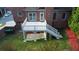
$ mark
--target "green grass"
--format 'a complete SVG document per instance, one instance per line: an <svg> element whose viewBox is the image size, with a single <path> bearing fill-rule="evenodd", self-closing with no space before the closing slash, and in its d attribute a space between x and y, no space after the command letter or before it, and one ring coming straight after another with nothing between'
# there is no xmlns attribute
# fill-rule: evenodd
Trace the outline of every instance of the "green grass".
<svg viewBox="0 0 79 59"><path fill-rule="evenodd" d="M70 47L69 47L66 35L63 33L64 35L63 34L64 38L63 39L57 40L54 38L50 38L46 41L41 39L42 40L37 40L36 42L32 41L26 42L24 44L23 40L22 33L16 33L18 34L8 35L4 37L5 38L0 39L0 50L9 51L59 51L66 50L64 51L69 50L70 50Z"/></svg>

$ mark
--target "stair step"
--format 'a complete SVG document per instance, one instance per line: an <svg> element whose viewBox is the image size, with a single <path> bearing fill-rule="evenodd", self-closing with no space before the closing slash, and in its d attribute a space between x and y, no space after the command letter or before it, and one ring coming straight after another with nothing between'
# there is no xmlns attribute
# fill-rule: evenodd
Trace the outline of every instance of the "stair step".
<svg viewBox="0 0 79 59"><path fill-rule="evenodd" d="M55 36L55 34L57 39L62 38L62 35L58 32L58 30L53 27L47 24L47 30L50 30L51 32L50 33L54 32L52 35L54 35ZM54 33L56 33L54 34Z"/></svg>

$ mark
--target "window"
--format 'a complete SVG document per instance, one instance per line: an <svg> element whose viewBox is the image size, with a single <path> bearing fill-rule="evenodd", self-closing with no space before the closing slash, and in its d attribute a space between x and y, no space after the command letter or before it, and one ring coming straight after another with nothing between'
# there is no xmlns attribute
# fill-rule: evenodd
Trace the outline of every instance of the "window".
<svg viewBox="0 0 79 59"><path fill-rule="evenodd" d="M22 13L21 12L17 12L17 16L22 17Z"/></svg>
<svg viewBox="0 0 79 59"><path fill-rule="evenodd" d="M36 16L35 12L29 12L28 15L28 21L36 21Z"/></svg>
<svg viewBox="0 0 79 59"><path fill-rule="evenodd" d="M29 14L29 19L32 20L32 14Z"/></svg>
<svg viewBox="0 0 79 59"><path fill-rule="evenodd" d="M33 13L33 17L31 18L35 19L35 13Z"/></svg>
<svg viewBox="0 0 79 59"><path fill-rule="evenodd" d="M44 21L44 12L40 12L40 21Z"/></svg>
<svg viewBox="0 0 79 59"><path fill-rule="evenodd" d="M56 19L56 13L53 14L53 19Z"/></svg>
<svg viewBox="0 0 79 59"><path fill-rule="evenodd" d="M66 19L66 14L64 13L63 12L62 19Z"/></svg>

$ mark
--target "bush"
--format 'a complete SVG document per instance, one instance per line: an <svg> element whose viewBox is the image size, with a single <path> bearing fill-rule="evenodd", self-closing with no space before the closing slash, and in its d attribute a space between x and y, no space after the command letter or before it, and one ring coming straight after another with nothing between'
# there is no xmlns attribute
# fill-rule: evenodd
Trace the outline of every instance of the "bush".
<svg viewBox="0 0 79 59"><path fill-rule="evenodd" d="M73 8L71 17L70 18L68 22L69 25L75 33L76 32L79 30L79 7L75 7L77 8Z"/></svg>

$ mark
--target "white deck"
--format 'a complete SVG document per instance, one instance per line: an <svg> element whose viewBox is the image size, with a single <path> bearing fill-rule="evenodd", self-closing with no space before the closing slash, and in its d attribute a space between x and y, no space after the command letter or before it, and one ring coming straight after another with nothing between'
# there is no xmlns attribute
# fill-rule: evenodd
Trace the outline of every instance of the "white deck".
<svg viewBox="0 0 79 59"><path fill-rule="evenodd" d="M58 31L58 30L51 26L46 23L46 21L42 22L27 22L27 18L26 18L21 27L22 27L23 35L23 37L25 41L24 41L25 43L26 39L28 40L33 40L40 39L40 37L44 36L45 37L46 35L45 31L46 32L47 32L51 35L57 38L57 39L62 38L62 34L61 36L59 32ZM40 36L40 34L34 34L28 35L27 33L27 38L25 34L27 32L40 32L43 31L44 33L45 34ZM31 38L28 38L29 37ZM33 38L34 39L32 39L32 38ZM46 39L47 38L45 38L45 39Z"/></svg>
<svg viewBox="0 0 79 59"><path fill-rule="evenodd" d="M24 26L23 25L23 30L27 32L28 31L45 31L46 29L46 22L45 21L43 22L26 22Z"/></svg>

